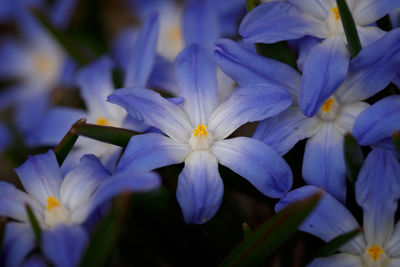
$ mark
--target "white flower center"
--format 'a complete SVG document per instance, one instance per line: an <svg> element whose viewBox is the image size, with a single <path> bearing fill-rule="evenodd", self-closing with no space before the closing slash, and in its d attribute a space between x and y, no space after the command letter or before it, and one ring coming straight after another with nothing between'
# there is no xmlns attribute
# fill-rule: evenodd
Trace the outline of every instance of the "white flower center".
<svg viewBox="0 0 400 267"><path fill-rule="evenodd" d="M379 267L386 266L390 259L383 249L383 248L378 245L369 245L371 246L367 247L362 257L365 266L370 267Z"/></svg>
<svg viewBox="0 0 400 267"><path fill-rule="evenodd" d="M198 124L198 125L193 131L193 133L189 141L189 143L191 146L193 150L208 150L210 146L213 141L213 137L211 133L207 131L207 126L206 126L202 123L203 124Z"/></svg>
<svg viewBox="0 0 400 267"><path fill-rule="evenodd" d="M344 31L342 23L340 16L339 10L337 6L336 6L332 8L331 7L328 17L326 21L328 28L332 35L333 34L337 34L345 36L344 35Z"/></svg>
<svg viewBox="0 0 400 267"><path fill-rule="evenodd" d="M47 226L52 227L60 223L69 223L69 213L67 209L61 205L60 204L58 200L53 196L49 196L47 200L48 205L47 203L46 209L44 215L44 221Z"/></svg>
<svg viewBox="0 0 400 267"><path fill-rule="evenodd" d="M337 116L340 108L340 104L333 96L331 97L325 101L318 113L318 117L319 116L321 120L330 121L334 120Z"/></svg>

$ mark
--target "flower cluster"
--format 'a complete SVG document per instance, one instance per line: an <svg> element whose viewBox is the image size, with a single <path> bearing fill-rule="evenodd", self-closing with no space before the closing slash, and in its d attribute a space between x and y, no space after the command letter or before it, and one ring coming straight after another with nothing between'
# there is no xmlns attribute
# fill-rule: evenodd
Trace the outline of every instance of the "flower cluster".
<svg viewBox="0 0 400 267"><path fill-rule="evenodd" d="M223 225L247 222L243 210L249 211L251 206L246 199L273 199L276 213L318 191L322 196L316 207L298 228L327 242L362 226L361 234L337 248L341 253L314 259L309 266L400 266L400 223L395 224L397 205L400 198L400 99L398 86L400 82L400 0L295 0L247 1L248 13L244 0L167 0L126 0L106 7L124 6L118 10L139 23L126 23L106 33L106 19L85 27L79 16L86 5L73 0L42 1L6 0L0 5L0 22L7 30L0 40L0 85L0 140L0 151L9 161L5 166L13 169L19 180L0 181L0 225L4 226L4 237L0 236L0 265L9 266L78 266L96 239L92 237L106 214L115 208L111 199L127 192L140 195L133 202L142 202L140 196L167 191L180 209L173 210L182 223L203 227L223 217ZM358 153L368 155L358 169L351 165L353 159L344 152L345 139L351 136L364 148ZM144 197L145 211L158 218L151 204L153 199ZM232 200L232 191L250 191ZM165 227L174 235L178 232L168 222ZM97 16L117 17L108 14L105 7ZM244 200L235 210L224 209L224 205L233 206ZM195 228L207 233L207 238L214 239L206 228ZM351 172L358 174L355 182L348 178ZM158 223L167 217L165 209ZM361 206L362 220L356 212ZM83 24L81 33L75 23ZM114 39L110 42L105 38L108 34Z"/></svg>

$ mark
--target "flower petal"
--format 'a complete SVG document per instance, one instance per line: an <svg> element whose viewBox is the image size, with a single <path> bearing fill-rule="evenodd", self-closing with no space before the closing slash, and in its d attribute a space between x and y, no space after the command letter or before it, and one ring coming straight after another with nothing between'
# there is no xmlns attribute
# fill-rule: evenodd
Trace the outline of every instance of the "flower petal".
<svg viewBox="0 0 400 267"><path fill-rule="evenodd" d="M128 192L135 192L142 193L157 189L161 184L161 180L158 174L153 172L141 172L128 170L117 174L103 182L93 194L89 201L88 201L76 209L72 212L70 220L77 223L84 223L94 211L117 195Z"/></svg>
<svg viewBox="0 0 400 267"><path fill-rule="evenodd" d="M313 16L322 20L326 20L328 17L330 10L332 7L332 2L334 1L328 0L309 0L305 2L301 0L288 0L288 2L292 4L307 13L312 15Z"/></svg>
<svg viewBox="0 0 400 267"><path fill-rule="evenodd" d="M208 120L212 112L214 111L218 104L218 87L216 77L216 68L215 64L207 51L196 44L192 44L181 52L176 59L175 64L180 92L180 96L184 98L183 109L191 120L192 124L196 126L201 123L208 124Z"/></svg>
<svg viewBox="0 0 400 267"><path fill-rule="evenodd" d="M253 136L255 138L263 142L282 155L286 154L297 142L305 138L307 138L313 135L318 131L320 123L319 119L315 117L310 118L303 115L298 107L292 107L278 115L260 122Z"/></svg>
<svg viewBox="0 0 400 267"><path fill-rule="evenodd" d="M317 258L313 260L311 264L307 265L310 267L335 267L339 266L344 267L356 267L363 266L364 264L361 257L351 254L344 253L340 253L324 258Z"/></svg>
<svg viewBox="0 0 400 267"><path fill-rule="evenodd" d="M2 257L0 257L0 265L5 267L9 267L20 266L22 262L25 258L36 246L35 242L35 238L32 230L29 224L23 223L10 222L6 226L6 228L3 243L2 252L1 250Z"/></svg>
<svg viewBox="0 0 400 267"><path fill-rule="evenodd" d="M341 105L340 110L340 112L337 117L335 123L336 121L336 126L341 129L342 134L344 135L348 133L352 133L354 123L357 117L361 113L365 110L370 106L368 103L364 102L352 102L354 103L345 104Z"/></svg>
<svg viewBox="0 0 400 267"><path fill-rule="evenodd" d="M298 54L297 65L299 69L303 72L305 62L310 52L314 46L320 43L321 41L320 39L310 36L305 36L298 41L298 50L299 48Z"/></svg>
<svg viewBox="0 0 400 267"><path fill-rule="evenodd" d="M340 201L344 203L346 195L346 170L344 158L343 143L343 136L335 127L332 123L323 123L321 127L317 133L307 141L304 155L302 172L304 180L309 184L316 185L324 189Z"/></svg>
<svg viewBox="0 0 400 267"><path fill-rule="evenodd" d="M300 230L311 234L320 238L326 242L328 242L341 235L354 230L360 227L351 213L337 200L328 193L325 192L312 212L303 222L299 228ZM289 205L297 202L320 191L320 188L313 186L304 186L290 192L277 203L275 210L278 211ZM353 254L360 255L364 253L366 245L362 235L358 235L339 249L340 251Z"/></svg>
<svg viewBox="0 0 400 267"><path fill-rule="evenodd" d="M186 45L196 43L208 49L212 49L212 48L220 35L220 29L218 21L218 15L214 5L211 1L204 1L190 0L185 3L185 8L183 16L183 32Z"/></svg>
<svg viewBox="0 0 400 267"><path fill-rule="evenodd" d="M397 202L400 197L400 166L398 160L394 157L392 153L379 149L375 149L370 152L363 165L359 173L356 183L356 199L358 204L363 208L364 220L363 224L365 237L368 244L372 244L383 245L386 240L391 236L394 224L394 217L397 207Z"/></svg>
<svg viewBox="0 0 400 267"><path fill-rule="evenodd" d="M47 153L35 155L36 156L29 156L27 160L22 165L15 169L15 173L16 172L22 184L27 192L39 201L44 208L47 204L47 199L49 196L53 196L57 199L60 199L59 194L60 188L62 181L61 172L59 167L53 150L49 150Z"/></svg>
<svg viewBox="0 0 400 267"><path fill-rule="evenodd" d="M391 239L388 239L384 246L385 251L390 258L400 257L400 221L398 222L397 222L395 226L392 234L390 238Z"/></svg>
<svg viewBox="0 0 400 267"><path fill-rule="evenodd" d="M159 31L159 18L157 14L152 14L144 23L136 38L135 43L131 52L131 56L127 64L125 71L126 76L125 77L124 86L146 86L154 64Z"/></svg>
<svg viewBox="0 0 400 267"><path fill-rule="evenodd" d="M323 104L335 91L346 78L349 62L349 55L343 37L335 35L314 46L307 57L303 69L303 74L299 96L299 104L303 114L310 117L315 115Z"/></svg>
<svg viewBox="0 0 400 267"><path fill-rule="evenodd" d="M248 122L259 121L276 115L287 109L291 105L291 100L289 94L285 90L275 86L266 84L257 84L235 90L228 99L221 103L219 107L213 112L209 121L208 129L216 140L225 138L235 131L240 126Z"/></svg>
<svg viewBox="0 0 400 267"><path fill-rule="evenodd" d="M42 238L41 247L46 258L53 264L57 267L62 267L77 266L84 251L88 243L88 235L86 231L80 226L59 225L49 230L42 231Z"/></svg>
<svg viewBox="0 0 400 267"><path fill-rule="evenodd" d="M384 98L377 102L369 108L362 112L357 118L354 124L353 131L354 135L360 144L365 145L371 145L376 143L383 139L387 138L392 136L393 132L400 129L400 96L396 95L392 95Z"/></svg>
<svg viewBox="0 0 400 267"><path fill-rule="evenodd" d="M382 0L378 1L374 0L364 0L358 2L358 4L353 12L352 12L355 22L360 25L367 25L377 21L379 19L387 14L392 10L400 6L400 0Z"/></svg>
<svg viewBox="0 0 400 267"><path fill-rule="evenodd" d="M386 87L394 78L400 68L400 48L398 45L400 42L400 29L395 29L388 33L382 38L363 49L360 52L350 63L348 76L336 93L342 103L350 103L356 101L363 100L375 94Z"/></svg>
<svg viewBox="0 0 400 267"><path fill-rule="evenodd" d="M33 198L29 195L16 188L15 186L9 183L0 180L0 216L9 217L21 221L26 222L28 221L26 209L24 204L29 204L35 213L40 219L42 216L43 210L37 200Z"/></svg>
<svg viewBox="0 0 400 267"><path fill-rule="evenodd" d="M256 139L244 137L237 137L216 142L212 147L211 151L217 158L221 164L231 169L246 179L256 187L260 191L264 194L270 197L277 198L282 196L288 192L292 185L292 173L290 168L281 156L269 147Z"/></svg>
<svg viewBox="0 0 400 267"><path fill-rule="evenodd" d="M271 1L260 5L248 13L241 22L239 29L240 34L246 42L250 42L273 43L284 40L297 39L307 35L319 37L327 37L328 33L323 21L318 20L306 15L299 9L293 5L285 1Z"/></svg>
<svg viewBox="0 0 400 267"><path fill-rule="evenodd" d="M100 184L111 176L110 172L105 169L96 156L92 155L84 155L80 160L80 164L66 174L60 189L60 199L62 203L67 209L71 211L77 208L84 203L89 200L92 194L97 188Z"/></svg>
<svg viewBox="0 0 400 267"><path fill-rule="evenodd" d="M268 83L273 84L286 89L293 97L297 102L298 92L300 85L300 75L296 70L285 64L278 61L266 58L246 49L232 40L226 39L221 39L216 44L214 50L215 59L221 69L233 79L241 86L246 86L254 84Z"/></svg>
<svg viewBox="0 0 400 267"><path fill-rule="evenodd" d="M148 171L165 166L183 162L190 151L189 145L178 143L171 139L163 135L156 133L149 133L147 134L138 135L132 137L116 168L117 173L120 172L129 170L142 171Z"/></svg>
<svg viewBox="0 0 400 267"><path fill-rule="evenodd" d="M119 105L125 108L131 116L144 122L146 124L158 128L175 140L178 140L182 142L187 142L189 139L194 128L190 123L186 114L177 106L161 96L160 94L150 90L142 88L123 88L125 89L120 89L114 92L108 97L108 101Z"/></svg>
<svg viewBox="0 0 400 267"><path fill-rule="evenodd" d="M185 166L178 178L177 197L178 202L182 210L184 218L186 223L199 224L205 223L213 217L218 210L222 201L223 191L223 183L218 171L218 161L212 154L207 151L193 151L185 161Z"/></svg>
<svg viewBox="0 0 400 267"><path fill-rule="evenodd" d="M383 37L386 33L386 32L382 30L375 26L369 26L363 27L359 26L358 25L357 30L360 40L362 47L366 47Z"/></svg>
<svg viewBox="0 0 400 267"><path fill-rule="evenodd" d="M38 127L32 128L27 134L26 139L26 143L30 146L56 146L70 129L73 124L79 119L87 117L86 113L83 111L78 109L67 107L55 107L47 110L41 117L37 123ZM105 100L102 101L105 103Z"/></svg>

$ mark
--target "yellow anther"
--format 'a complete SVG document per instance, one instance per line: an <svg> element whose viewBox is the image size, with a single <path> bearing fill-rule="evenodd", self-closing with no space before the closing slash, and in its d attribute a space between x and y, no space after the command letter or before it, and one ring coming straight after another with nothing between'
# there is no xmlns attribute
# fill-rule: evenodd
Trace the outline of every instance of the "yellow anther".
<svg viewBox="0 0 400 267"><path fill-rule="evenodd" d="M108 124L108 122L106 118L104 117L98 117L96 121L96 124L104 126Z"/></svg>
<svg viewBox="0 0 400 267"><path fill-rule="evenodd" d="M202 123L203 124L198 124L196 128L193 131L195 137L199 136L200 135L204 135L202 136L207 137L208 130L207 132L206 128L207 130L207 126L206 126Z"/></svg>
<svg viewBox="0 0 400 267"><path fill-rule="evenodd" d="M49 196L47 200L48 205L47 203L46 209L50 211L52 208L59 207L60 205L59 201L53 196Z"/></svg>
<svg viewBox="0 0 400 267"><path fill-rule="evenodd" d="M339 10L337 6L334 7L330 9L333 14L335 15L335 19L338 20L340 19L340 14Z"/></svg>
<svg viewBox="0 0 400 267"><path fill-rule="evenodd" d="M333 98L330 98L326 100L322 106L322 110L326 113L331 111L332 106L334 103L335 102Z"/></svg>
<svg viewBox="0 0 400 267"><path fill-rule="evenodd" d="M370 256L373 260L377 260L384 251L379 245L370 245L367 249L368 252Z"/></svg>
<svg viewBox="0 0 400 267"><path fill-rule="evenodd" d="M34 56L34 64L38 72L42 74L45 74L51 71L52 65L51 59L46 55L43 53L38 53L38 54Z"/></svg>
<svg viewBox="0 0 400 267"><path fill-rule="evenodd" d="M180 26L176 25L177 26L173 26L169 28L167 34L169 39L172 40L181 40L182 38L182 32Z"/></svg>

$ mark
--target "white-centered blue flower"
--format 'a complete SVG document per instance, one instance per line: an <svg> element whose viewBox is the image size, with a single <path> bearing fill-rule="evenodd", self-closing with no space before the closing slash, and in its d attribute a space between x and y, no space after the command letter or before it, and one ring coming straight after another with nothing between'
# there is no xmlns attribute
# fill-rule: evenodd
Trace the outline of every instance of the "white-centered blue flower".
<svg viewBox="0 0 400 267"><path fill-rule="evenodd" d="M395 223L395 215L400 197L400 166L398 161L392 153L381 149L374 149L367 157L361 169L356 182L356 200L363 210L363 232L339 248L340 253L326 258L316 258L309 266L331 267L335 266L374 267L395 267L400 265L400 222ZM320 201L314 210L300 226L300 230L307 232L318 237L327 242L341 235L361 227L347 208L328 193L324 193ZM321 190L314 186L305 186L290 192L277 203L276 210L280 210L285 207Z"/></svg>
<svg viewBox="0 0 400 267"><path fill-rule="evenodd" d="M215 49L216 59L220 67L224 71L242 86L264 82L287 88L295 104L286 111L275 117L269 118L260 123L253 137L258 139L269 145L281 154L286 154L300 139L309 138L305 150L302 174L306 182L323 188L344 203L346 192L346 173L343 150L343 138L346 133L351 133L355 118L370 105L361 101L375 94L387 86L392 80L400 66L400 30L395 30L390 32L382 38L361 51L351 62L346 80L342 83L338 90L326 100L315 116L307 117L303 115L297 103L299 92L301 76L297 71L284 64L260 56L250 52L229 40L222 40L218 42Z"/></svg>
<svg viewBox="0 0 400 267"><path fill-rule="evenodd" d="M66 260L72 266L76 265L88 239L88 235L83 225L96 209L116 195L125 191L147 191L157 188L160 184L159 176L154 173L146 172L139 173L125 172L113 177L94 155L87 155L81 158L81 162L63 177L54 153L51 149L49 152L30 157L26 162L15 170L26 192L21 191L11 184L6 182L0 182L0 216L10 217L18 222L8 222L3 251L5 266L18 266L23 259L35 246L34 237L29 225L25 204L31 207L43 231L42 244L42 249L48 259L57 266L65 266L62 260ZM71 248L71 243L76 245ZM65 255L71 256L66 259Z"/></svg>
<svg viewBox="0 0 400 267"><path fill-rule="evenodd" d="M278 87L262 84L240 88L219 105L216 75L216 66L206 50L197 45L191 45L180 54L175 62L180 92L183 102L179 107L155 92L144 88L131 88L119 89L109 96L109 101L124 107L131 116L141 120L146 124L157 128L166 134L150 133L132 137L117 167L117 172L129 170L149 170L185 161L185 166L178 179L177 198L182 210L186 222L199 224L207 221L215 215L221 203L223 192L223 184L218 171L218 162L228 167L248 180L265 195L276 198L283 196L292 186L292 175L289 166L273 149L259 141L248 137L226 138L245 122L256 121L279 114L289 106L291 101L286 91Z"/></svg>
<svg viewBox="0 0 400 267"><path fill-rule="evenodd" d="M262 4L250 12L242 21L240 27L240 33L246 41L256 43L273 43L278 41L296 39L306 36L312 36L322 39L322 42L312 47L305 60L299 98L299 103L302 113L308 116L312 116L316 114L323 104L333 93L345 79L350 62L346 39L337 5L335 0L289 0L287 1L272 1ZM353 16L361 42L362 46L365 47L383 36L384 32L372 24L392 10L400 5L400 0L348 0L347 2Z"/></svg>

